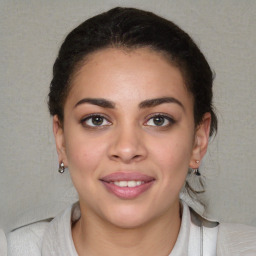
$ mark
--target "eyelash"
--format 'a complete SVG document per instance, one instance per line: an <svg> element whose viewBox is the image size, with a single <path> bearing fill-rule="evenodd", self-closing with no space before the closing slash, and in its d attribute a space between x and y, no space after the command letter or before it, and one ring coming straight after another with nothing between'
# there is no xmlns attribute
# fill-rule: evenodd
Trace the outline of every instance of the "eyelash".
<svg viewBox="0 0 256 256"><path fill-rule="evenodd" d="M110 126L112 124L104 115L100 114L91 114L83 118L80 122L84 127L93 129L94 128L102 128L106 126ZM97 118L96 117L102 118L104 123L104 121L108 123L107 124L101 125L89 125L85 123L90 120L92 121L93 118Z"/></svg>
<svg viewBox="0 0 256 256"><path fill-rule="evenodd" d="M90 114L82 119L80 122L84 127L92 129L97 128L103 128L112 124L104 115L100 114ZM175 120L171 117L168 115L160 113L156 113L158 114L152 114L148 119L147 117L147 121L142 124L146 126L159 127L168 127L174 124L175 122ZM165 123L167 120L168 124L162 125L147 125L147 124L149 121L154 119L155 118L163 118ZM97 118L96 117L100 118L103 120L103 124L105 122L107 122L107 124L91 125L89 125L85 122L89 122L87 121L91 120L91 123L93 118Z"/></svg>
<svg viewBox="0 0 256 256"><path fill-rule="evenodd" d="M156 113L158 114L153 114L149 117L145 123L148 123L149 121L159 117L159 118L163 118L165 123L166 120L168 123L169 124L161 125L148 125L146 126L161 127L165 127L165 128L170 126L174 124L175 122L175 120L171 117L168 115L160 113Z"/></svg>

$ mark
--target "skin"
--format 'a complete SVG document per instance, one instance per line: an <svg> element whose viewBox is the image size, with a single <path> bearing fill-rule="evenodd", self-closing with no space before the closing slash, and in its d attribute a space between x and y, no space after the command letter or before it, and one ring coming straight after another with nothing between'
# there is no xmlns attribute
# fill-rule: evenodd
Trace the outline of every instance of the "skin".
<svg viewBox="0 0 256 256"><path fill-rule="evenodd" d="M169 62L161 54L147 48L126 51L119 49L109 48L96 52L89 56L84 64L75 75L72 81L72 87L64 107L64 125L60 124L57 115L53 119L53 127L59 159L69 168L72 180L78 192L81 210L81 219L73 226L72 233L75 246L79 255L111 255L167 255L171 252L177 238L181 222L180 215L179 194L185 180L189 167L196 168L206 152L208 142L210 123L210 114L206 113L201 124L195 128L193 113L193 96L187 91L181 72ZM138 172L155 178L154 184L146 191L137 197L129 200L121 199L108 191L99 179L114 172ZM142 101L164 97L173 97L178 102L170 102L144 107L140 106ZM114 108L108 108L87 102L80 103L85 98L110 100L113 104ZM96 113L104 116L103 122L97 126L93 126L92 119L87 116ZM161 113L163 123L159 124L152 116Z"/></svg>

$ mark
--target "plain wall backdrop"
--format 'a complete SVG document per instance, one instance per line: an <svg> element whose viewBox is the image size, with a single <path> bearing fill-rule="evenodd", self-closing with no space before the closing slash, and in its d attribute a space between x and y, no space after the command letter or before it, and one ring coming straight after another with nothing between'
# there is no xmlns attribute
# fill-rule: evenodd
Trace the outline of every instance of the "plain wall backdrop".
<svg viewBox="0 0 256 256"><path fill-rule="evenodd" d="M136 7L154 12L175 22L192 36L206 56L216 75L214 86L214 101L219 119L219 128L217 136L211 143L201 171L206 177L207 214L222 221L244 223L256 226L256 104L255 100L256 92L256 1L225 0L221 1L201 0L194 1L176 0L141 0L137 1L129 0L89 0L24 1L0 0L1 33L0 38L1 49L0 76L0 225L6 230L15 227L17 220L31 211L43 212L46 208L55 214L77 198L67 172L63 175L57 174L58 162L52 132L51 120L47 108L47 97L53 65L58 49L68 32L87 18L116 6ZM56 202L60 203L54 208Z"/></svg>

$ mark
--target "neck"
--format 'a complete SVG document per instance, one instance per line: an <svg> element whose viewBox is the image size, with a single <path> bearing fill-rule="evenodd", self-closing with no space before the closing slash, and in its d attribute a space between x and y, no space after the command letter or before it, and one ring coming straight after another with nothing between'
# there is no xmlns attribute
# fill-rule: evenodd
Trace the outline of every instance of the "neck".
<svg viewBox="0 0 256 256"><path fill-rule="evenodd" d="M99 217L91 214L88 210L84 212L81 208L81 218L73 227L72 232L74 243L78 254L82 256L84 255L88 256L101 255L103 251L106 256L132 255L143 256L167 255L171 252L177 239L181 223L179 201L175 206L164 214L144 225L134 228L121 228L103 220Z"/></svg>

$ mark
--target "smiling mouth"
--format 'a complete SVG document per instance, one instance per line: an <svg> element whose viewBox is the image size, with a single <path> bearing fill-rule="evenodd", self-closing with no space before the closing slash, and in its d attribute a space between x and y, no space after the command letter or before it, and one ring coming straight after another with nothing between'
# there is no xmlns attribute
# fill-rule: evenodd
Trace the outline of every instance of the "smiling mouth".
<svg viewBox="0 0 256 256"><path fill-rule="evenodd" d="M106 176L99 180L103 183L103 184L107 190L107 191L121 199L133 199L139 196L151 188L151 187L154 183L155 179L152 177L143 174L137 173L124 173L118 172L120 173L114 173Z"/></svg>
<svg viewBox="0 0 256 256"><path fill-rule="evenodd" d="M136 187L141 185L145 183L144 181L117 181L113 182L116 186L123 187Z"/></svg>

